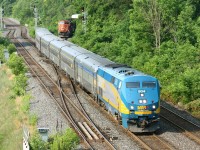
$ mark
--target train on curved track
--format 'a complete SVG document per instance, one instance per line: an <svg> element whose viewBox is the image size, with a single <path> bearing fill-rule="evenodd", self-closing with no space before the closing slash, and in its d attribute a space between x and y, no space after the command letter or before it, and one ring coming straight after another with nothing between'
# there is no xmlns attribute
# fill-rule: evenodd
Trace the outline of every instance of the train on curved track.
<svg viewBox="0 0 200 150"><path fill-rule="evenodd" d="M36 28L36 46L40 52L63 70L77 83L79 84L92 94L100 105L105 107L113 116L119 120L123 127L133 132L154 132L160 128L159 124L160 102L160 87L158 79L149 75L145 74L126 65L122 64L118 64L96 54L68 41L62 39L54 35L48 30L44 28Z"/></svg>

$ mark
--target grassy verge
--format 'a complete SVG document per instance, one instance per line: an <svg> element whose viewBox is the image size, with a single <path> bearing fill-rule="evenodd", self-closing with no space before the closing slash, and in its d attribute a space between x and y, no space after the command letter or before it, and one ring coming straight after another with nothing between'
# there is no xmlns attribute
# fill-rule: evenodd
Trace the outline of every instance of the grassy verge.
<svg viewBox="0 0 200 150"><path fill-rule="evenodd" d="M16 100L19 99L17 100L21 99L18 97L17 99L13 97L12 89L14 82L13 80L14 76L11 72L11 70L6 67L4 65L0 67L0 114L1 114L0 121L0 144L1 148L0 149L5 150L22 149L22 131L21 124L20 119L21 121L20 111L17 109L16 104L17 106Z"/></svg>

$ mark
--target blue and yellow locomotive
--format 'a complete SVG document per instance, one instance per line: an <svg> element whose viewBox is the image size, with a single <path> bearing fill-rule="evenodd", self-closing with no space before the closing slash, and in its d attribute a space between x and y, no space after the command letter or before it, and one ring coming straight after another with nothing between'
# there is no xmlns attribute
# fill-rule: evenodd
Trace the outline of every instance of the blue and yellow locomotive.
<svg viewBox="0 0 200 150"><path fill-rule="evenodd" d="M118 120L122 122L122 126L134 132L151 132L156 131L159 127L159 116L160 108L159 104L160 100L160 90L159 83L157 79L151 76L144 74L125 65L115 63L105 58L91 52L70 42L57 37L44 28L36 28L36 46L38 49L38 51L48 58L63 70L73 79L93 95L101 105L105 106L105 108L115 116L117 116Z"/></svg>
<svg viewBox="0 0 200 150"><path fill-rule="evenodd" d="M160 92L159 81L155 78L128 67L124 65L116 64L111 64L98 69L98 74L97 78L98 82L98 97L105 105L108 110L119 119L122 121L122 126L134 132L151 132L156 131L159 127L159 116L160 108L159 104L160 96L159 98Z"/></svg>

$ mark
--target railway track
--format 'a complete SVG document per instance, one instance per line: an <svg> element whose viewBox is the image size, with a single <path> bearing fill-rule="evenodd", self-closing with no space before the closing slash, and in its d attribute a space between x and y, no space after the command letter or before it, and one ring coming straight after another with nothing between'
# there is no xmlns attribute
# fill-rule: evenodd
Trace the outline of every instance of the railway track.
<svg viewBox="0 0 200 150"><path fill-rule="evenodd" d="M123 133L124 133L128 136L134 141L138 141L138 142L140 146L141 147L145 149L152 150L158 150L162 149L169 150L175 149L173 145L172 145L168 142L164 140L160 137L155 134L144 133L140 134L135 134L124 128L120 125L120 127L118 122L118 121L114 119L112 115L103 108L101 108L104 113L109 119L110 120L117 126L119 126ZM90 99L88 98L84 98L89 100L91 100L88 102L92 103L93 106L100 107L94 100L91 99L93 98L86 93L85 92L86 97L90 96ZM80 91L80 90L81 89L77 90ZM111 136L110 136L111 138L113 137Z"/></svg>
<svg viewBox="0 0 200 150"><path fill-rule="evenodd" d="M15 31L12 32L9 32L8 36L15 45L17 49L18 54L22 57L32 73L39 81L43 87L55 101L59 107L59 108L65 117L71 124L71 125L82 139L86 146L86 148L93 149L101 149L100 147L104 148L106 147L109 149L116 149L110 143L100 132L96 131L98 134L100 140L94 139L82 129L88 128L88 124L84 122L88 122L85 116L79 112L77 107L70 102L74 100L72 98L68 96L62 91L61 85L61 83L59 87L54 81L44 70L32 57L26 49L25 49L23 44L27 45L27 43L22 43L17 40L14 36ZM75 117L71 115L76 115L76 117Z"/></svg>
<svg viewBox="0 0 200 150"><path fill-rule="evenodd" d="M179 115L168 109L163 106L161 106L161 114L160 112L161 119L166 120L168 122L169 122L175 126L175 127L192 140L199 144L200 146L200 127L197 125L185 119Z"/></svg>
<svg viewBox="0 0 200 150"><path fill-rule="evenodd" d="M60 92L62 99L62 103L66 110L68 115L72 121L70 121L78 125L81 129L81 130L86 131L85 133L88 139L97 141L93 144L97 145L99 145L103 144L102 141L103 141L106 143L102 148L106 149L105 148L107 144L107 146L108 149L115 149L112 145L99 130L88 116L87 114L81 105L75 91L71 81L69 78L65 78L62 76L64 76L56 66L55 68L58 78L58 82L57 82L61 92ZM101 144L97 143L100 142Z"/></svg>
<svg viewBox="0 0 200 150"><path fill-rule="evenodd" d="M159 149L170 150L174 149L176 148L171 145L171 144L157 136L156 134L148 135L150 134L143 134L141 135L137 135L138 139L139 138L144 142L153 150L161 150Z"/></svg>

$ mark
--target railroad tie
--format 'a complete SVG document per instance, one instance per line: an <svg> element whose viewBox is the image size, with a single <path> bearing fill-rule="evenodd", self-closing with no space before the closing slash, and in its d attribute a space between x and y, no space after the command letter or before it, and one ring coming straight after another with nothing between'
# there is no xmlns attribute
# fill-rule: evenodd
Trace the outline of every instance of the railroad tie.
<svg viewBox="0 0 200 150"><path fill-rule="evenodd" d="M84 126L83 126L81 122L78 122L79 127L81 128L84 133L88 138L89 140L93 140L92 136L91 136Z"/></svg>
<svg viewBox="0 0 200 150"><path fill-rule="evenodd" d="M93 132L86 122L83 122L83 124L87 130L92 136L95 140L99 140L98 136Z"/></svg>

